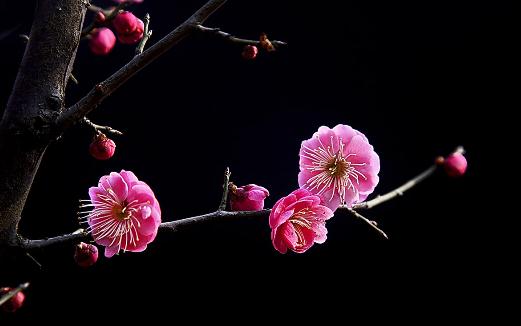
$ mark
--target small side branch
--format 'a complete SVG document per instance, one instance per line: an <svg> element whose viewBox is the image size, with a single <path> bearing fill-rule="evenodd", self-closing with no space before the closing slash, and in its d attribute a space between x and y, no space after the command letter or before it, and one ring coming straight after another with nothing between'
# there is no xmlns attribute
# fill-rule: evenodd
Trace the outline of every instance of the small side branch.
<svg viewBox="0 0 521 326"><path fill-rule="evenodd" d="M249 45L260 46L260 41L258 40L242 39L220 30L219 28L212 28L206 27L202 25L197 25L196 27L198 31L218 37L223 39L229 42L241 45ZM277 48L288 45L286 42L274 40L270 43Z"/></svg>
<svg viewBox="0 0 521 326"><path fill-rule="evenodd" d="M368 219L359 213L352 209L348 208L348 212L353 216L357 218L368 225L373 229L379 233L385 240L389 240L389 239L385 232L379 228L377 226L375 222Z"/></svg>
<svg viewBox="0 0 521 326"><path fill-rule="evenodd" d="M149 30L150 19L150 15L147 13L144 18L144 30L143 37L139 43L135 51L136 55L140 55L143 51L146 44L152 35L152 30Z"/></svg>
<svg viewBox="0 0 521 326"><path fill-rule="evenodd" d="M359 210L370 209L376 206L392 199L399 196L403 196L404 192L412 188L433 174L436 170L438 166L434 165L396 189L372 200L354 205L353 208L355 210Z"/></svg>
<svg viewBox="0 0 521 326"><path fill-rule="evenodd" d="M229 167L227 167L225 171L224 176L223 193L220 205L219 206L218 211L224 211L226 208L229 190L229 186L231 173Z"/></svg>
<svg viewBox="0 0 521 326"><path fill-rule="evenodd" d="M102 132L104 132L117 135L119 136L123 135L123 133L109 126L104 126L95 124L85 117L83 120L84 123L89 126L95 129L97 133Z"/></svg>

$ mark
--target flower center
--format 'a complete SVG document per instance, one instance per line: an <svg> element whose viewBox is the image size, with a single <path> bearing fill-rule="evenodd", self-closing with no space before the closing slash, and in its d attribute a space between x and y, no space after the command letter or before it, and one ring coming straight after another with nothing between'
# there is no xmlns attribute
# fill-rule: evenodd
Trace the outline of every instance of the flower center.
<svg viewBox="0 0 521 326"><path fill-rule="evenodd" d="M344 158L339 151L335 156L335 157L330 159L330 161L326 164L326 168L329 172L331 176L337 178L342 178L348 173L351 163Z"/></svg>
<svg viewBox="0 0 521 326"><path fill-rule="evenodd" d="M130 219L132 215L131 214L130 210L127 209L126 203L122 204L124 205L115 205L112 210L113 216L114 216L116 220L121 221L119 222L124 221Z"/></svg>

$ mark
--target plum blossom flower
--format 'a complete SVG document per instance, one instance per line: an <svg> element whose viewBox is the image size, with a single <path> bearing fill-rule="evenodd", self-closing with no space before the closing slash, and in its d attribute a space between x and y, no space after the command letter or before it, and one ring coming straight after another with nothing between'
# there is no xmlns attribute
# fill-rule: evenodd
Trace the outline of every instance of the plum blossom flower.
<svg viewBox="0 0 521 326"><path fill-rule="evenodd" d="M365 200L374 190L379 180L378 174L380 169L380 162L379 158L365 136L360 132L346 125L339 124L332 129L324 126L320 127L311 139L303 141L300 150L300 172L298 176L299 186L321 197L325 205L334 211L342 204L349 206Z"/></svg>
<svg viewBox="0 0 521 326"><path fill-rule="evenodd" d="M324 222L333 216L333 211L329 208L321 204L321 198L304 189L298 189L287 196L280 199L274 206L270 214L269 223L272 230L271 237L274 248L281 253L286 253L288 248L297 253L302 253L306 251L315 243L324 243L327 237L327 230Z"/></svg>
<svg viewBox="0 0 521 326"><path fill-rule="evenodd" d="M144 24L142 20L141 19L137 19L137 27L132 32L126 33L122 33L118 34L118 38L121 44L134 44L136 43L143 38L144 30Z"/></svg>
<svg viewBox="0 0 521 326"><path fill-rule="evenodd" d="M258 211L264 209L264 202L265 198L269 196L268 190L263 187L254 184L250 184L245 186L237 187L232 183L230 185L230 206L233 211Z"/></svg>
<svg viewBox="0 0 521 326"><path fill-rule="evenodd" d="M10 312L11 313L16 311L22 307L25 300L25 296L23 292L19 291L1 306L2 310L6 312ZM13 290L12 288L8 287L2 287L4 288L0 288L0 297L8 293Z"/></svg>
<svg viewBox="0 0 521 326"><path fill-rule="evenodd" d="M159 204L148 184L138 180L134 173L123 170L119 173L114 172L100 178L98 186L89 188L90 201L80 207L90 207L89 211L83 212L83 218L89 226L87 230L91 233L96 243L105 247L105 256L109 258L121 250L125 251L138 252L144 251L149 243L155 239L161 220L161 212Z"/></svg>

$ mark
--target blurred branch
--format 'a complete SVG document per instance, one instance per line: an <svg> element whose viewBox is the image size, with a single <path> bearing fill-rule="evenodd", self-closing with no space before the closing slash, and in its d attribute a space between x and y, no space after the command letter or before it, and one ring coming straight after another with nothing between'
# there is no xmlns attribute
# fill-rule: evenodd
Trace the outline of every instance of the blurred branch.
<svg viewBox="0 0 521 326"><path fill-rule="evenodd" d="M219 37L227 41L243 45L249 45L260 46L260 40L252 40L239 38L220 30L219 28L212 28L206 27L202 25L197 25L196 27L198 31L215 36ZM280 47L288 45L286 42L274 40L270 43L277 48Z"/></svg>
<svg viewBox="0 0 521 326"><path fill-rule="evenodd" d="M8 292L2 296L0 298L0 306L9 300L19 292L24 290L28 288L30 284L31 283L27 282L22 284Z"/></svg>
<svg viewBox="0 0 521 326"><path fill-rule="evenodd" d="M109 126L104 126L95 124L88 119L89 118L84 117L83 122L87 125L95 129L97 133L98 132L104 132L114 134L119 136L123 135L123 133Z"/></svg>
<svg viewBox="0 0 521 326"><path fill-rule="evenodd" d="M383 195L379 196L372 200L353 205L353 209L356 210L370 209L376 206L392 199L396 197L403 196L404 192L412 188L433 174L436 170L438 166L437 165L433 165L423 172L396 189Z"/></svg>
<svg viewBox="0 0 521 326"><path fill-rule="evenodd" d="M128 63L104 81L96 85L88 94L66 110L58 117L57 124L59 129L64 130L80 120L87 114L94 109L107 97L124 84L138 72L147 66L169 50L173 46L195 31L197 26L201 24L207 19L227 1L225 0L210 0L187 20L171 32L141 54L136 56Z"/></svg>

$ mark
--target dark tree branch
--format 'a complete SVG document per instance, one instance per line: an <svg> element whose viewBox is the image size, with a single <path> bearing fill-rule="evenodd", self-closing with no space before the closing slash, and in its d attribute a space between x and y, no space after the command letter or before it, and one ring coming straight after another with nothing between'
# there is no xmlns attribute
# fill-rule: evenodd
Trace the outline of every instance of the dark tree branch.
<svg viewBox="0 0 521 326"><path fill-rule="evenodd" d="M98 125L92 122L87 118L85 117L83 120L84 123L89 126L93 128L97 133L102 132L104 132L114 134L119 136L123 135L123 133L109 126L106 126Z"/></svg>
<svg viewBox="0 0 521 326"><path fill-rule="evenodd" d="M196 30L196 26L201 24L207 19L227 1L225 0L210 0L192 16L182 24L159 41L139 55L135 56L132 60L104 81L96 85L86 96L63 112L57 120L57 125L60 130L64 130L80 120L87 114L97 107L102 101L130 79L134 75L166 52L172 47Z"/></svg>
<svg viewBox="0 0 521 326"><path fill-rule="evenodd" d="M354 205L353 209L357 210L370 209L380 204L399 196L403 196L404 192L412 188L416 185L430 176L435 172L438 166L437 165L433 165L423 172L396 189L386 194L379 196L372 200Z"/></svg>
<svg viewBox="0 0 521 326"><path fill-rule="evenodd" d="M210 34L217 37L221 38L227 41L241 45L249 45L260 46L260 40L252 40L239 38L220 30L219 28L212 28L206 27L202 25L197 25L197 30L203 33ZM277 48L288 45L284 42L275 40L270 42Z"/></svg>
<svg viewBox="0 0 521 326"><path fill-rule="evenodd" d="M159 230L177 231L184 228L206 222L218 220L235 220L244 218L265 217L269 216L271 210L269 209L259 211L244 211L232 212L219 210L211 213L168 222L164 222L159 226ZM89 233L79 232L74 232L72 233L50 238L35 240L21 239L19 244L21 248L28 249L43 248L51 245L86 239L90 237Z"/></svg>
<svg viewBox="0 0 521 326"><path fill-rule="evenodd" d="M38 2L30 35L11 95L0 124L0 244L12 245L16 243L17 227L30 189L46 147L56 135L53 131L54 120L64 106L65 91L72 69L78 45L87 4L87 0L47 0Z"/></svg>
<svg viewBox="0 0 521 326"><path fill-rule="evenodd" d="M227 167L224 174L223 194L222 197L221 202L218 209L220 211L224 211L226 208L228 198L230 179L231 173L229 168Z"/></svg>

